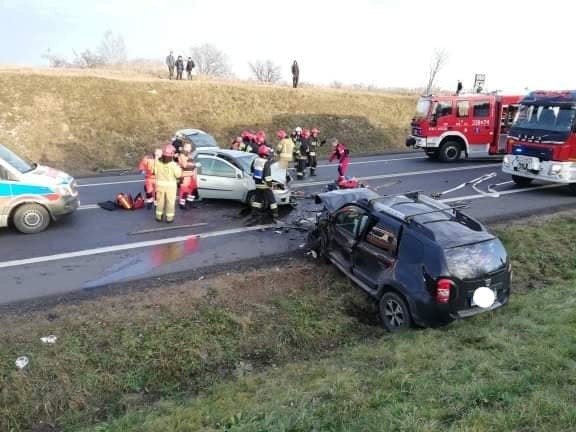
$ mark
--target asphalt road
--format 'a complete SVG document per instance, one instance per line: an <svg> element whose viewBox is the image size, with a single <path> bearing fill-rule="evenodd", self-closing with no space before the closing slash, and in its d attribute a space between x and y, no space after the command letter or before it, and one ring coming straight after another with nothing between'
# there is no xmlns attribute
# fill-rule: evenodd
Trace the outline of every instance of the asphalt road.
<svg viewBox="0 0 576 432"><path fill-rule="evenodd" d="M129 175L79 179L82 207L77 213L53 225L45 233L25 236L8 229L0 229L0 304L69 293L139 279L195 270L278 254L298 251L304 242L304 233L297 231L266 227L246 227L244 219L240 215L241 205L229 202L203 202L198 209L178 213L174 226L158 225L148 210L107 212L96 207L97 202L113 199L118 192L138 193L144 185L140 176ZM554 185L535 184L527 188L518 188L500 170L500 162L493 160L473 160L447 164L428 160L419 152L358 158L353 158L349 174L362 178L366 184L384 194L419 190L429 194L445 192L466 183L463 187L442 195L440 199L451 203L465 200L471 206L465 211L486 223L534 214L548 213L575 206L576 200L565 188ZM308 193L320 191L336 177L336 165L321 165L317 176L293 183L293 188ZM316 207L311 200L300 199L298 208L293 211L284 210L282 220L287 224L312 215L306 211Z"/></svg>

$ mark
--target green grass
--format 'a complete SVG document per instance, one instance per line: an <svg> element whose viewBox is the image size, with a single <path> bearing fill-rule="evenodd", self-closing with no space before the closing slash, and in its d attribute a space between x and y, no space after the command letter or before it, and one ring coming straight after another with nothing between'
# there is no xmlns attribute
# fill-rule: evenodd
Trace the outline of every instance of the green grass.
<svg viewBox="0 0 576 432"><path fill-rule="evenodd" d="M291 129L299 125L305 127L319 127L324 137L336 136L348 145L353 153L405 149L404 142L415 107L416 97L375 92L312 88L297 89L232 82L186 81L169 81L101 71L83 73L63 71L16 72L0 70L0 141L30 159L69 171L73 174L88 173L105 168L136 166L143 154L169 140L177 129L193 127L211 132L225 148L242 130L265 130L273 142L278 128Z"/></svg>
<svg viewBox="0 0 576 432"><path fill-rule="evenodd" d="M576 423L576 306L574 280L576 217L538 219L527 226L497 227L512 256L515 272L514 292L508 307L439 329L414 330L391 337L374 324L374 308L361 293L330 268L308 264L296 264L285 273L270 270L213 278L209 280L107 297L25 314L5 314L0 320L4 332L0 336L0 430L24 431L44 421L66 431L116 432L123 431L425 431L570 431ZM18 355L28 355L32 362L21 372L12 365ZM60 338L55 346L41 346L39 337L54 333Z"/></svg>

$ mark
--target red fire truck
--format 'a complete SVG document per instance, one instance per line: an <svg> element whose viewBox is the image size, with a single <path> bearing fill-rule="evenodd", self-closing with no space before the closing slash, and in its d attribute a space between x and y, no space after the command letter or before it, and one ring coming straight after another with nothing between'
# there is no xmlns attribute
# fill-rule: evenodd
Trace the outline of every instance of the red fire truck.
<svg viewBox="0 0 576 432"><path fill-rule="evenodd" d="M571 192L576 194L576 91L536 91L532 92L522 99L520 109L510 130L507 142L507 153L503 161L503 172L511 174L514 182L520 185L528 185L534 180L540 180L550 182L567 184Z"/></svg>
<svg viewBox="0 0 576 432"><path fill-rule="evenodd" d="M445 162L458 161L462 157L483 157L502 154L506 153L506 139L508 131L518 109L522 96L507 96L492 94L473 94L471 95L445 96L430 96L420 98L417 105L417 114L411 122L411 134L406 141L406 146L424 150L430 159L439 159Z"/></svg>

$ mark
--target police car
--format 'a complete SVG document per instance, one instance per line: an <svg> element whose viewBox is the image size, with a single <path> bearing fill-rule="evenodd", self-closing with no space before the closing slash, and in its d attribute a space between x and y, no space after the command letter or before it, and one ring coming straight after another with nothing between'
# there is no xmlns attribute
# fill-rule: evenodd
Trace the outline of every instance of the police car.
<svg viewBox="0 0 576 432"><path fill-rule="evenodd" d="M78 209L79 201L77 186L74 178L59 170L36 164L30 164L3 145L0 145L0 227L14 226L20 233L31 234L41 232L47 228L51 222Z"/></svg>

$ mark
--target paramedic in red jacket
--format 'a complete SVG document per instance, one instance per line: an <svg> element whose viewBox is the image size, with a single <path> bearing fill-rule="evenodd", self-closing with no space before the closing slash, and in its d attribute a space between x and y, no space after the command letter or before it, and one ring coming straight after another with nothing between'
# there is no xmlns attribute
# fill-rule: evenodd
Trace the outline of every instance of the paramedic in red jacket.
<svg viewBox="0 0 576 432"><path fill-rule="evenodd" d="M192 157L192 146L190 142L185 142L182 148L182 152L178 155L178 159L177 161L182 170L182 183L180 184L179 197L179 205L181 209L186 210L194 206L194 201L199 198L197 187L197 166Z"/></svg>
<svg viewBox="0 0 576 432"><path fill-rule="evenodd" d="M138 167L139 171L144 174L145 178L145 183L144 187L146 198L145 202L147 209L151 209L156 203L156 179L154 173L154 167L156 163L162 155L162 149L155 149L154 155L147 155L143 158Z"/></svg>
<svg viewBox="0 0 576 432"><path fill-rule="evenodd" d="M350 162L349 151L346 147L335 138L331 138L329 143L332 147L333 151L329 159L329 162L333 162L336 158L339 162L338 170L339 176L346 176L348 168Z"/></svg>

